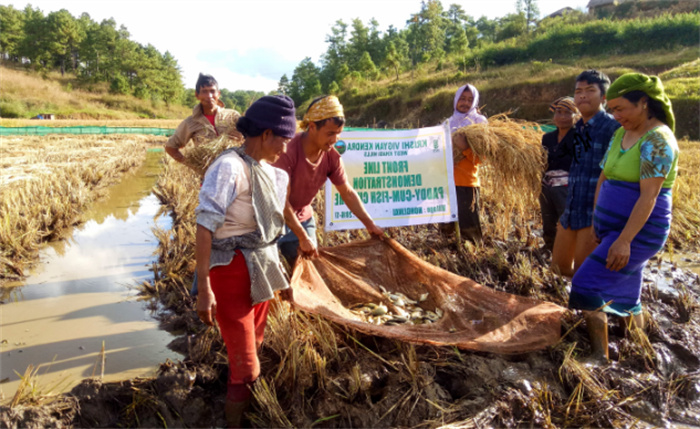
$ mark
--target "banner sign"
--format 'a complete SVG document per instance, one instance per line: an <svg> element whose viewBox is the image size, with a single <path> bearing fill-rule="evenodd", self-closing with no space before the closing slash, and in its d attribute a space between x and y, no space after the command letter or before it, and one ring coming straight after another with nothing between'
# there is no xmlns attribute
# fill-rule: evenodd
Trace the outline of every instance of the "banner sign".
<svg viewBox="0 0 700 429"><path fill-rule="evenodd" d="M367 211L377 225L381 227L388 227L450 222L457 221L457 206L453 175L453 159L449 126L446 122L439 126L409 130L392 130L346 131L341 134L335 148L341 155L349 183L358 194ZM325 231L365 228L349 209L334 186L327 180L325 191Z"/></svg>

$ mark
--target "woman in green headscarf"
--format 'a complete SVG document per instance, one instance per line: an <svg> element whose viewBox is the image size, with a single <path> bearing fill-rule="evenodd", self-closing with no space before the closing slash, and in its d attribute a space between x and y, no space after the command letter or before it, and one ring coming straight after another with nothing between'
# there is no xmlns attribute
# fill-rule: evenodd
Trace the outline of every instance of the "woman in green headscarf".
<svg viewBox="0 0 700 429"><path fill-rule="evenodd" d="M600 244L584 262L573 278L569 307L583 310L591 339L593 358L608 360L607 314L623 317L629 327L633 321L637 328L644 328L641 303L642 271L648 260L662 249L670 229L672 202L671 192L677 171L678 146L673 133L675 122L671 104L658 77L630 72L618 78L607 91L608 108L621 126L614 135L601 165L603 169L598 181L593 219L595 232Z"/></svg>

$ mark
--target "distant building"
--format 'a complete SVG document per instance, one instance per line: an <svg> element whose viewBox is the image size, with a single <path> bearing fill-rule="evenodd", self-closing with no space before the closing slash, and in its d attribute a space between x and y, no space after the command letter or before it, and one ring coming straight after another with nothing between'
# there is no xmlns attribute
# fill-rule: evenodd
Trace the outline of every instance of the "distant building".
<svg viewBox="0 0 700 429"><path fill-rule="evenodd" d="M55 115L51 113L41 113L36 116L30 119L49 120L53 120L55 119Z"/></svg>
<svg viewBox="0 0 700 429"><path fill-rule="evenodd" d="M620 4L633 1L638 1L636 0L590 0L587 6L589 13L596 11L596 10L611 9Z"/></svg>
<svg viewBox="0 0 700 429"><path fill-rule="evenodd" d="M560 9L548 15L546 18L552 18L562 16L572 12L576 10L570 7L566 7L564 8Z"/></svg>

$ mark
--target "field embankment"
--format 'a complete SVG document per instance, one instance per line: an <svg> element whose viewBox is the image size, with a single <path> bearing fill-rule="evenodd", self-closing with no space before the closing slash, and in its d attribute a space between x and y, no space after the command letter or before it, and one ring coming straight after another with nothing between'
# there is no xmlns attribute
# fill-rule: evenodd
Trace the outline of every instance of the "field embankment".
<svg viewBox="0 0 700 429"><path fill-rule="evenodd" d="M700 63L697 48L689 47L670 51L666 50L629 55L586 57L543 62L533 61L484 69L473 67L466 70L456 65L446 66L437 72L431 64L420 65L412 72L403 73L398 80L390 78L355 86L339 94L350 124L360 126L372 126L382 121L392 128L414 127L435 125L452 115L454 92L465 83L471 83L479 89L482 112L489 116L510 111L512 117L542 123L551 123L551 114L548 110L549 104L558 97L572 95L576 76L585 69L594 68L600 69L614 79L628 71L659 75L673 103L677 124L676 136L700 140Z"/></svg>
<svg viewBox="0 0 700 429"><path fill-rule="evenodd" d="M166 103L160 100L140 99L130 95L110 94L107 83L82 83L74 76L68 73L62 76L59 72L48 72L43 79L39 73L26 71L21 67L7 64L0 66L0 77L2 81L2 94L0 94L0 117L5 118L29 118L48 113L53 114L59 119L87 119L91 120L102 119L130 120L139 119L183 119L191 113L191 109L180 105Z"/></svg>
<svg viewBox="0 0 700 429"><path fill-rule="evenodd" d="M2 220L0 224L0 282L21 277L25 265L31 262L41 244L59 236L64 228L80 223L80 215L93 200L99 197L103 188L118 179L122 174L143 162L145 155L144 145L148 142L162 142L164 138L149 136L57 136L35 137L24 136L20 137L3 137L0 147L0 164L2 171L0 178L0 212Z"/></svg>

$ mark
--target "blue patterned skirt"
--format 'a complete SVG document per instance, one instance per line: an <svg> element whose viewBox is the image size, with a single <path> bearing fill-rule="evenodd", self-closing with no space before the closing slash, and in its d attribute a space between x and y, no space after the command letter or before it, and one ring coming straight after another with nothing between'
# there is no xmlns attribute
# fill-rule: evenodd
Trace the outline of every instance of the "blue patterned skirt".
<svg viewBox="0 0 700 429"><path fill-rule="evenodd" d="M583 263L572 279L572 288L569 301L569 308L587 310L596 310L611 300L613 302L601 311L623 317L641 313L640 297L643 278L642 273L648 260L663 248L670 230L672 206L672 197L671 188L662 188L652 212L644 226L631 242L631 252L628 264L619 271L612 271L606 268L606 261L609 248L618 237L625 226L634 206L640 195L639 183L606 180L601 187L593 219L594 228L601 242L593 252Z"/></svg>

